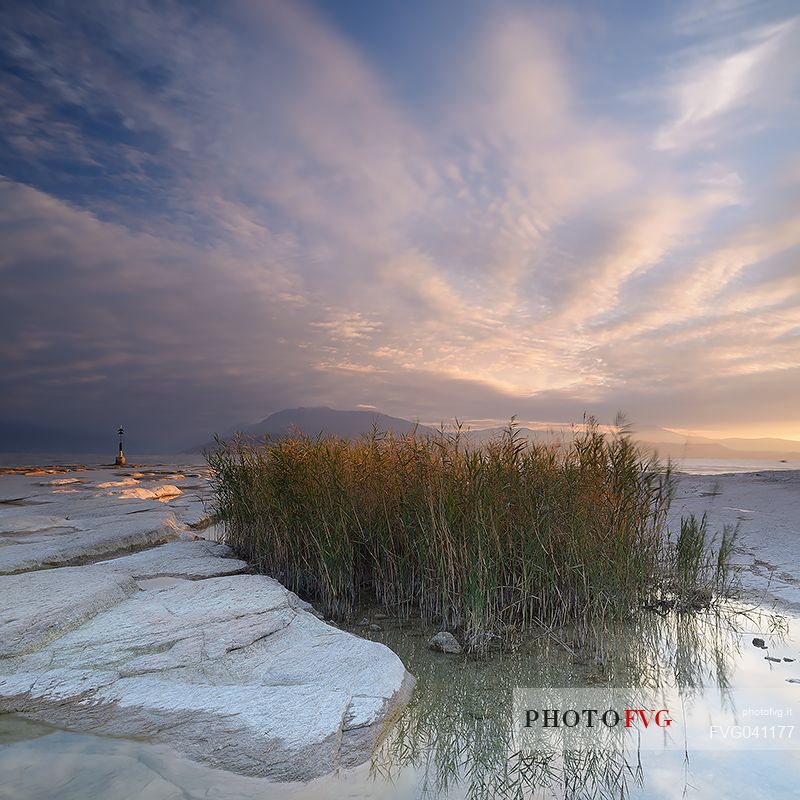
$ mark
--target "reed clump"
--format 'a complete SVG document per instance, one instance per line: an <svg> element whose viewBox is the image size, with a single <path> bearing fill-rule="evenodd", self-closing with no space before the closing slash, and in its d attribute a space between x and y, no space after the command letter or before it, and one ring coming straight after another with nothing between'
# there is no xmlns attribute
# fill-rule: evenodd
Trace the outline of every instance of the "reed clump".
<svg viewBox="0 0 800 800"><path fill-rule="evenodd" d="M430 436L382 434L377 430L357 441L299 436L256 444L238 439L208 454L215 492L215 505L229 545L255 567L316 604L326 616L347 620L359 605L374 602L403 617L416 613L428 622L459 633L469 650L481 649L535 627L569 628L573 643L642 607L692 608L720 592L730 546L728 539L715 555L707 545L704 522L690 521L676 538L665 528L673 487L670 468L643 454L625 431L604 435L591 420L573 439L557 444L528 443L512 425L492 443L472 447L460 432Z"/></svg>

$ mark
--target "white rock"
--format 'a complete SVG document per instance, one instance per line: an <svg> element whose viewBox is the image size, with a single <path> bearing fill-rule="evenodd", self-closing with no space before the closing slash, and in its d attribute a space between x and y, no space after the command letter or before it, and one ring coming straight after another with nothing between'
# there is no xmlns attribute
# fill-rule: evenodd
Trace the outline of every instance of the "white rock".
<svg viewBox="0 0 800 800"><path fill-rule="evenodd" d="M699 518L705 512L708 516L708 530L711 535L719 535L725 525L739 528L733 560L741 568L740 577L743 589L764 604L774 602L784 608L800 612L800 550L797 546L800 529L800 471L789 470L754 474L698 475L678 475L676 495L671 507L669 524L673 531L680 530L680 517L693 513Z"/></svg>
<svg viewBox="0 0 800 800"><path fill-rule="evenodd" d="M384 646L346 633L313 617L313 609L275 581L255 574L220 577L246 568L225 545L193 538L186 522L200 522L205 515L202 481L183 496L175 486L154 483L97 488L108 481L109 470L82 471L85 482L66 495L62 485L37 486L38 477L19 475L0 475L0 519L5 521L0 558L0 711L14 711L70 729L156 740L211 766L285 780L305 779L366 761L382 732L409 697L414 682L397 656ZM64 565L96 561L76 568Z"/></svg>
<svg viewBox="0 0 800 800"><path fill-rule="evenodd" d="M0 574L8 574L56 566L62 566L94 560L131 550L144 548L176 539L180 533L180 525L172 513L166 510L154 511L148 510L112 519L69 521L73 525L87 525L84 530L60 532L29 541L19 537L0 548Z"/></svg>
<svg viewBox="0 0 800 800"><path fill-rule="evenodd" d="M57 528L76 528L75 524L64 517L58 516L15 511L11 512L5 510L0 515L0 533L32 533Z"/></svg>
<svg viewBox="0 0 800 800"><path fill-rule="evenodd" d="M124 490L118 493L121 498L132 499L132 498L146 500L150 499L163 500L172 498L182 494L182 490L173 485L166 485L156 487L152 489L142 488L133 488Z"/></svg>
<svg viewBox="0 0 800 800"><path fill-rule="evenodd" d="M99 612L116 604L137 590L136 583L130 576L92 568L62 568L0 577L0 659L31 652L79 625Z"/></svg>
<svg viewBox="0 0 800 800"><path fill-rule="evenodd" d="M98 483L96 488L105 489L127 487L139 484L138 480L132 477L130 477L116 481L109 481Z"/></svg>
<svg viewBox="0 0 800 800"><path fill-rule="evenodd" d="M196 579L237 573L249 568L247 563L234 557L233 551L224 544L204 540L172 542L136 553L110 560L99 562L95 567L133 576L138 579L170 576Z"/></svg>
<svg viewBox="0 0 800 800"><path fill-rule="evenodd" d="M265 576L243 575L188 582L164 589L139 592L37 652L0 663L0 711L21 711L34 718L78 730L156 739L213 766L285 780L303 780L367 759L389 719L407 700L414 682L396 655L387 648L326 625L296 606L291 592Z"/></svg>

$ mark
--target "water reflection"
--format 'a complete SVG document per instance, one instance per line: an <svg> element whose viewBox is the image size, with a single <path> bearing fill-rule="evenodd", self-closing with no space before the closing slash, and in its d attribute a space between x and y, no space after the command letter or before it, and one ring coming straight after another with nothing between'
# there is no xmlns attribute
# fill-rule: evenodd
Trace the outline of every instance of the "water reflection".
<svg viewBox="0 0 800 800"><path fill-rule="evenodd" d="M648 614L602 636L603 660L583 660L568 653L569 642L544 635L516 654L489 660L458 660L429 654L424 632L391 630L374 635L396 650L419 681L416 696L374 758L372 769L377 780L394 781L411 766L419 775L417 798L463 797L474 800L535 797L600 798L648 796L645 762L673 760L671 783L688 792L692 753L654 757L622 745L614 749L540 752L533 755L515 750L513 738L520 719L514 716L513 688L550 686L641 687L659 691L665 707L672 703L686 707L695 704L725 705L745 649L748 663L760 658L761 684L771 668L761 651L753 655L748 632L761 632L775 649L787 645L788 621L778 615L761 613L739 606L696 614ZM799 694L784 682L788 703Z"/></svg>
<svg viewBox="0 0 800 800"><path fill-rule="evenodd" d="M722 613L647 615L635 622L603 635L604 662L572 654L567 634L543 635L515 654L482 660L431 653L426 642L431 632L379 619L382 630L365 634L394 648L419 680L416 695L369 764L304 784L278 784L207 768L176 755L166 747L140 742L68 733L17 718L0 716L0 798L11 800L92 800L166 800L211 798L229 800L486 800L493 798L645 798L649 800L716 797L741 798L797 796L800 785L800 751L759 751L755 750L681 751L554 752L547 757L526 757L515 752L513 688L543 686L650 687L663 692L668 705L679 692L684 702L701 711L722 705L744 686L778 690L787 705L797 705L800 687L786 681L800 678L800 661L784 662L783 657L800 658L797 646L798 620L734 608ZM765 639L766 650L752 646L756 636Z"/></svg>

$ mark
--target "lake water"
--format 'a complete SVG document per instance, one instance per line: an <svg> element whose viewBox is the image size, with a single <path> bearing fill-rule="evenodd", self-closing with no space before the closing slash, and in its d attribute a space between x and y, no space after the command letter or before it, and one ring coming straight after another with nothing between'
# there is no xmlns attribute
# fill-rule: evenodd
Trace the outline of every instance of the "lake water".
<svg viewBox="0 0 800 800"><path fill-rule="evenodd" d="M762 460L684 458L674 460L673 464L676 470L692 474L715 474L756 472L772 470L800 470L800 461ZM91 453L87 454L39 453L28 454L22 453L0 453L0 467L55 465L81 465L91 466L112 464L116 454L112 452L104 454ZM152 454L126 453L128 465L166 466L175 467L175 465L201 467L206 465L204 457L199 454Z"/></svg>
<svg viewBox="0 0 800 800"><path fill-rule="evenodd" d="M90 466L113 465L116 454L114 450L104 453L10 453L0 452L0 467L11 467L57 465L81 465ZM127 467L138 465L175 467L177 465L184 465L200 467L206 464L204 457L200 454L153 454L131 453L126 450Z"/></svg>
<svg viewBox="0 0 800 800"><path fill-rule="evenodd" d="M679 458L673 462L675 469L690 474L712 474L745 473L771 471L800 470L800 461L798 460L726 459Z"/></svg>
<svg viewBox="0 0 800 800"><path fill-rule="evenodd" d="M606 636L611 658L605 666L573 655L545 635L514 656L478 659L432 653L426 644L430 631L380 619L381 631L363 634L392 646L419 681L414 698L369 764L304 784L279 784L204 767L172 753L167 747L142 742L70 733L12 716L0 717L0 798L12 800L89 800L166 800L212 798L216 800L456 800L521 797L740 798L787 798L800 796L800 685L787 682L800 677L799 659L800 619L755 614L740 607L721 614L705 612L690 616L648 614L641 622ZM793 740L780 742L731 740L685 752L682 742L657 750L613 752L598 759L562 758L524 763L514 755L514 736L520 724L512 702L515 686L661 686L665 708L688 710L700 721L714 719L745 690L792 715L798 724ZM766 639L767 651L752 645L754 635Z"/></svg>

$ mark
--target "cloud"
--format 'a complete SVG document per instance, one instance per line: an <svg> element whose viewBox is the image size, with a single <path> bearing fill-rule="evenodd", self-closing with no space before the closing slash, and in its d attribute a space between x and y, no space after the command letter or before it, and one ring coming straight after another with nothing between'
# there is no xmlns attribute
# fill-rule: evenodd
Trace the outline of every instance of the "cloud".
<svg viewBox="0 0 800 800"><path fill-rule="evenodd" d="M6 16L2 41L7 72L0 136L10 156L1 162L2 287L0 416L29 421L52 415L65 424L116 425L122 415L159 442L182 444L292 404L372 407L413 418L579 418L585 410L691 427L694 416L706 426L722 386L733 392L719 416L740 422L769 414L791 420L790 390L797 387L797 289L794 257L800 221L796 182L778 156L771 173L756 181L747 153L727 144L732 117L739 114L752 142L781 114L779 103L797 75L794 20L771 22L731 34L737 14L691 49L687 72L655 74L651 99L668 100L671 117L664 124L641 112L642 94L621 113L589 94L592 84L572 35L580 22L566 14L512 5L470 10L447 44L418 37L427 71L414 74L425 101L397 90L397 65L364 47L333 11L298 3L235 3L214 14L179 3L19 6ZM754 386L783 387L782 397L753 408ZM669 39L661 62L670 63L682 54ZM710 139L718 143L712 157L702 154ZM788 74L775 78L778 58ZM416 65L402 62L405 79Z"/></svg>
<svg viewBox="0 0 800 800"><path fill-rule="evenodd" d="M654 144L657 149L684 149L700 146L715 148L719 146L722 138L740 136L743 130L748 131L775 123L776 115L791 100L793 89L797 86L798 48L800 41L800 24L797 17L776 24L756 28L743 44L723 39L711 54L705 42L697 51L681 54L688 64L680 70L674 82L667 90L668 102L673 112L673 117L656 132Z"/></svg>

